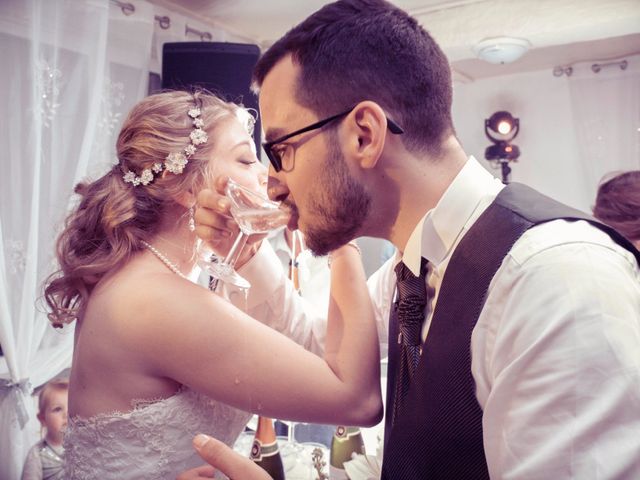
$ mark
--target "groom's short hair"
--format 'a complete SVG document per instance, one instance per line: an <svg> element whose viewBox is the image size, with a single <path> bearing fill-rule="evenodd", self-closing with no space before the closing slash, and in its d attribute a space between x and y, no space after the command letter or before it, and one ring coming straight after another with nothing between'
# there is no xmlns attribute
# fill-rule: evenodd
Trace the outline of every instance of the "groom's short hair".
<svg viewBox="0 0 640 480"><path fill-rule="evenodd" d="M287 33L267 50L255 66L253 79L255 88L259 89L270 70L288 53L302 69L295 97L300 104L315 111L319 116L330 116L364 100L373 100L382 106L406 131L402 138L407 149L414 151L427 151L433 154L439 153L442 141L453 132L451 117L452 89L451 73L447 58L428 32L418 24L417 20L404 11L383 0L341 0L323 7Z"/></svg>

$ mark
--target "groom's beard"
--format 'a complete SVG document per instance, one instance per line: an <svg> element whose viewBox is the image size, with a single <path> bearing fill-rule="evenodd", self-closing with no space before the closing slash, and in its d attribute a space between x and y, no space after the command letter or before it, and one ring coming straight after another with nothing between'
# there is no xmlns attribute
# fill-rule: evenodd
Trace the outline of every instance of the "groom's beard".
<svg viewBox="0 0 640 480"><path fill-rule="evenodd" d="M355 238L370 214L371 198L362 185L350 175L336 135L330 135L328 131L329 152L330 158L318 182L319 188L315 190L316 194L310 197L309 204L309 211L314 212L313 217L314 221L309 223L305 229L305 242L314 255L325 255Z"/></svg>

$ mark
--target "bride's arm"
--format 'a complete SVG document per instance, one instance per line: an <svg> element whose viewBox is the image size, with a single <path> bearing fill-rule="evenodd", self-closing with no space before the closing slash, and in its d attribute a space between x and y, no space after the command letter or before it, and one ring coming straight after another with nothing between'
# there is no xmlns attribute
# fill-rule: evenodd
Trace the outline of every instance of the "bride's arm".
<svg viewBox="0 0 640 480"><path fill-rule="evenodd" d="M381 419L382 407L380 390L378 341L373 311L360 258L355 249L348 245L334 252L332 264L332 284L325 358L318 357L268 327L261 324L212 293L176 278L165 276L147 305L146 312L129 336L138 353L154 374L164 376L233 406L271 417L322 423L342 423L350 425L374 425Z"/></svg>
<svg viewBox="0 0 640 480"><path fill-rule="evenodd" d="M234 292L227 298L239 308L262 323L282 333L307 349L318 355L323 356L327 326L327 308L319 308L298 293L282 267L281 261L268 241L263 241L255 256L238 271L243 277L250 281L251 285L247 292L246 301L244 294L237 294L234 287L226 287ZM327 277L327 289L330 281Z"/></svg>

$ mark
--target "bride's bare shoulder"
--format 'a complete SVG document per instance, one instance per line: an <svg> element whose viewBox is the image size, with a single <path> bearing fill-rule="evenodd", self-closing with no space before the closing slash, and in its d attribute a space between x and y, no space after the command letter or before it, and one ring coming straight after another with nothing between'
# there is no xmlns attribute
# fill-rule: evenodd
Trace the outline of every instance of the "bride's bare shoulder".
<svg viewBox="0 0 640 480"><path fill-rule="evenodd" d="M190 310L190 304L215 306L219 298L207 289L177 275L172 272L152 271L141 271L134 269L124 269L105 278L99 283L91 294L87 310L88 315L97 313L101 316L107 315L114 320L123 319L130 322L132 317L136 319L136 324L141 324L151 320L159 320L164 317L171 317Z"/></svg>

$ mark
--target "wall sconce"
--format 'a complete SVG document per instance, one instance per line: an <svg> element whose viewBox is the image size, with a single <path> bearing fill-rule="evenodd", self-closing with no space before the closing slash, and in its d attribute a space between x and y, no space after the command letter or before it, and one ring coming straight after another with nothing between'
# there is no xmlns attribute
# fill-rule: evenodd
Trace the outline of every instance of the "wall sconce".
<svg viewBox="0 0 640 480"><path fill-rule="evenodd" d="M485 159L493 163L496 166L501 165L503 183L508 183L511 170L508 163L516 161L520 154L519 148L510 142L516 137L519 132L519 119L513 117L508 111L498 111L491 115L491 117L485 120L485 135L493 144L486 148L485 153Z"/></svg>

